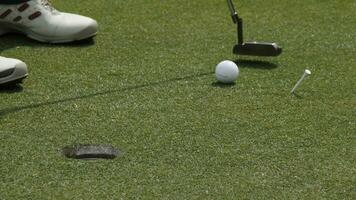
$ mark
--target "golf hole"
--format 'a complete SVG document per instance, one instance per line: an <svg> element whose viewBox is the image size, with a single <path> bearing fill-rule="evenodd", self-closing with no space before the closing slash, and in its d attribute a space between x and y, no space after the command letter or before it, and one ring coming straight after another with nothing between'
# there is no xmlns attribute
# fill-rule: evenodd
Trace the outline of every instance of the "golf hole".
<svg viewBox="0 0 356 200"><path fill-rule="evenodd" d="M62 148L62 153L65 157L73 159L93 160L100 159L114 159L117 157L122 155L123 153L112 146L110 145L102 145L82 144L76 144L78 145L68 146Z"/></svg>

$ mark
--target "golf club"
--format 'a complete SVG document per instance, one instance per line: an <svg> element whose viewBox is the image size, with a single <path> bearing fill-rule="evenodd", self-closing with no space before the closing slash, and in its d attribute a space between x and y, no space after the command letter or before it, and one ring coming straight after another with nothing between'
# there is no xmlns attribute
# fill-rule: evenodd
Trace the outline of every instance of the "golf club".
<svg viewBox="0 0 356 200"><path fill-rule="evenodd" d="M227 2L229 9L230 10L232 19L235 24L237 24L237 35L238 43L234 46L233 51L234 54L242 55L259 56L277 56L281 54L282 50L283 49L276 44L277 43L271 42L273 43L265 42L244 42L243 39L243 22L242 18L239 17L235 8L233 4L232 0L227 0Z"/></svg>
<svg viewBox="0 0 356 200"><path fill-rule="evenodd" d="M302 76L296 84L291 91L291 94L295 94L294 93L296 89L301 83L304 79L310 75L311 75L311 71L307 69L306 69L303 74Z"/></svg>

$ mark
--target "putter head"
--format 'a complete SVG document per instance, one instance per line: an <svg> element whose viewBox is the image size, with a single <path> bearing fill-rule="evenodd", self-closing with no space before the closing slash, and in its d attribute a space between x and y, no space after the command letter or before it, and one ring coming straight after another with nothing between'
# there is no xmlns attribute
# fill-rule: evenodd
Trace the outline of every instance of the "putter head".
<svg viewBox="0 0 356 200"><path fill-rule="evenodd" d="M233 53L236 54L241 55L260 56L277 56L281 54L282 52L282 48L277 45L276 43L258 42L247 42L240 44L236 44L233 49Z"/></svg>

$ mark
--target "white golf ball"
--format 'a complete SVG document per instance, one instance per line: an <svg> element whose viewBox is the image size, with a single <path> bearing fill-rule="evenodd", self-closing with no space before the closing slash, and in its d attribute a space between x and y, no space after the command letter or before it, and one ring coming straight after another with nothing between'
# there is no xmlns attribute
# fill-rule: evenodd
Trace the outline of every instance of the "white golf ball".
<svg viewBox="0 0 356 200"><path fill-rule="evenodd" d="M217 80L222 83L231 83L235 82L239 74L239 70L237 65L233 62L228 60L227 60L220 62L216 67L215 71L215 75Z"/></svg>

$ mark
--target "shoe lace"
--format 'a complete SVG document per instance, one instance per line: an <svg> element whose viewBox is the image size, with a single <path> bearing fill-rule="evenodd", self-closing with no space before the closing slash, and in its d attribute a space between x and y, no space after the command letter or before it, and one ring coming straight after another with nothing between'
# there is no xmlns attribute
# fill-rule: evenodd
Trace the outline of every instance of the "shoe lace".
<svg viewBox="0 0 356 200"><path fill-rule="evenodd" d="M47 9L52 12L55 11L56 11L56 10L49 1L50 0L41 0L41 4Z"/></svg>

